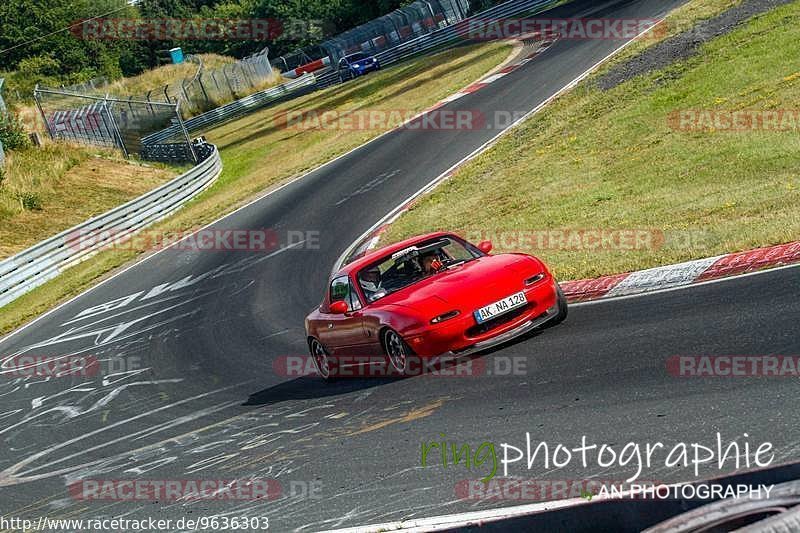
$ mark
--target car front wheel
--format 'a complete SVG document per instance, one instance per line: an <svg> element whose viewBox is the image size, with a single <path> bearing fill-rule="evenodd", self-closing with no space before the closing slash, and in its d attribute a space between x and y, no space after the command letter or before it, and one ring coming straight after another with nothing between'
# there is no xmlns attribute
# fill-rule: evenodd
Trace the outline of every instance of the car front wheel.
<svg viewBox="0 0 800 533"><path fill-rule="evenodd" d="M568 303L566 297L558 284L556 284L557 289L557 295L558 313L550 320L547 323L548 326L554 326L562 322L567 318L568 312Z"/></svg>
<svg viewBox="0 0 800 533"><path fill-rule="evenodd" d="M387 357L393 369L401 375L407 374L409 363L409 358L411 355L411 350L399 334L392 329L386 329L383 334L383 346Z"/></svg>

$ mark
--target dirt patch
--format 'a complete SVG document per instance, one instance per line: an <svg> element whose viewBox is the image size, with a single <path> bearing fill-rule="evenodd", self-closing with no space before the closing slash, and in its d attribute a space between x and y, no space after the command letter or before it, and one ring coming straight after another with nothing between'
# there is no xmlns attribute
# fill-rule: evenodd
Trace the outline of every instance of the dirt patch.
<svg viewBox="0 0 800 533"><path fill-rule="evenodd" d="M637 76L665 68L673 63L690 57L696 54L698 49L703 43L732 31L738 26L755 16L792 2L792 0L745 0L740 4L714 17L700 22L691 29L669 38L651 47L632 59L614 67L609 72L598 79L597 86L603 90L608 90Z"/></svg>
<svg viewBox="0 0 800 533"><path fill-rule="evenodd" d="M43 185L40 194L43 206L41 210L25 210L5 218L0 225L0 258L8 257L39 241L109 210L147 192L168 181L176 175L175 171L120 160L97 157L90 157L70 169L54 183Z"/></svg>

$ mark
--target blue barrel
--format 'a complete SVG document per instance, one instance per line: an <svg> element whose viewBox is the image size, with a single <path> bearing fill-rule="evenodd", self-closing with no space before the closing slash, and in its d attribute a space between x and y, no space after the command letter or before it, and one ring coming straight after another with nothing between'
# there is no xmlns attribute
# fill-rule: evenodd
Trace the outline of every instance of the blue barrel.
<svg viewBox="0 0 800 533"><path fill-rule="evenodd" d="M176 47L169 50L173 65L174 64L179 64L184 62L184 55L180 47Z"/></svg>

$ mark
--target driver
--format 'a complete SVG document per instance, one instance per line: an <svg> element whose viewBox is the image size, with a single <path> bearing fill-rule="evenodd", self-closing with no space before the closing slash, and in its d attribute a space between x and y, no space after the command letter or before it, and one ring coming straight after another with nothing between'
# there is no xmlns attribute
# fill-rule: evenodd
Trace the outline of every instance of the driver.
<svg viewBox="0 0 800 533"><path fill-rule="evenodd" d="M362 272L359 276L360 284L365 293L366 297L371 301L373 301L379 297L380 293L384 292L381 286L381 274L378 267L372 267Z"/></svg>

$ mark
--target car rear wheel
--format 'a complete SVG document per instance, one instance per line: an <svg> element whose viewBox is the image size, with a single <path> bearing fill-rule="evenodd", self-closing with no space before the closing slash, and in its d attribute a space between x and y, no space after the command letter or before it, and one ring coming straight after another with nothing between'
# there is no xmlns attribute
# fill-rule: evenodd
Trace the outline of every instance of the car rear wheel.
<svg viewBox="0 0 800 533"><path fill-rule="evenodd" d="M383 346L387 357L393 369L401 375L405 375L408 371L409 357L411 354L411 350L399 334L392 329L386 329L383 334Z"/></svg>
<svg viewBox="0 0 800 533"><path fill-rule="evenodd" d="M313 362L318 373L324 380L330 380L332 372L332 362L327 352L320 342L317 339L311 338L309 345Z"/></svg>

